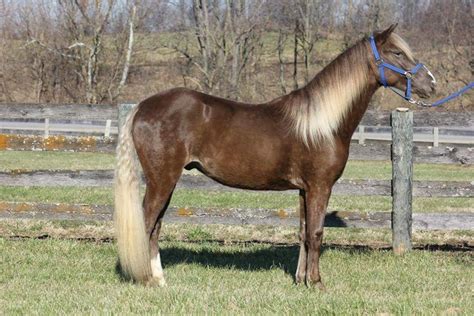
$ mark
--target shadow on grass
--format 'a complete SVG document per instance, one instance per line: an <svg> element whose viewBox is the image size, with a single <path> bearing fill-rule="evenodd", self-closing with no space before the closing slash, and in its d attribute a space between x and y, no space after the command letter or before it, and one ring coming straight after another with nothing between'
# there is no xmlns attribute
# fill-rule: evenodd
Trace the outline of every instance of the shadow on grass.
<svg viewBox="0 0 474 316"><path fill-rule="evenodd" d="M293 280L296 272L299 252L299 245L279 245L261 249L241 248L232 252L226 246L216 247L211 250L205 248L191 249L183 245L182 247L178 246L165 246L159 250L164 268L183 263L190 264L197 264L208 267L226 269L238 269L246 271L271 270L277 268L281 269L286 273L292 276ZM365 246L356 246L352 245L351 247L334 245L330 245L322 248L322 257L326 249L339 249L351 254L358 254L373 251L381 251ZM115 271L122 281L126 282L131 280L121 270L119 262L117 261ZM386 251L386 249L381 250Z"/></svg>
<svg viewBox="0 0 474 316"><path fill-rule="evenodd" d="M183 263L198 264L211 267L229 269L231 268L236 269L252 271L259 270L268 270L277 267L281 267L286 273L295 274L299 247L297 246L279 246L256 250L248 249L241 249L235 252L230 252L223 247L211 250L205 249L191 249L184 247L167 247L160 250L164 267Z"/></svg>
<svg viewBox="0 0 474 316"><path fill-rule="evenodd" d="M196 264L215 268L232 269L238 269L247 271L268 270L276 268L280 268L293 277L296 273L299 251L299 246L295 245L287 246L278 245L280 246L272 246L262 249L240 249L234 252L230 252L224 247L210 250L208 249L190 249L186 247L165 247L160 250L162 261L164 268L174 265L183 263ZM346 247L331 246L322 248L322 256L324 256L324 251L328 249L341 249L346 252L356 254L371 251L379 251L366 247Z"/></svg>

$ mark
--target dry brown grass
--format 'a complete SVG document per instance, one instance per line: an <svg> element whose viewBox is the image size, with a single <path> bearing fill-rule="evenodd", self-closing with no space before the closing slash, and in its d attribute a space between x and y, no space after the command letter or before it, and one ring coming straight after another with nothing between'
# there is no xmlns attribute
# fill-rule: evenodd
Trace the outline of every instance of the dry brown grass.
<svg viewBox="0 0 474 316"><path fill-rule="evenodd" d="M252 225L240 226L223 225L217 224L203 225L164 223L160 240L167 241L211 241L225 243L258 242L276 244L298 244L297 228L293 227L263 226L256 226ZM13 238L50 238L101 241L111 241L114 237L113 226L111 222L50 221L44 221L21 219L1 219L0 224L0 237ZM384 247L389 247L391 242L391 231L386 229L325 228L325 245L364 245L375 248ZM445 245L474 247L474 231L414 231L412 237L415 246L422 247L429 245Z"/></svg>

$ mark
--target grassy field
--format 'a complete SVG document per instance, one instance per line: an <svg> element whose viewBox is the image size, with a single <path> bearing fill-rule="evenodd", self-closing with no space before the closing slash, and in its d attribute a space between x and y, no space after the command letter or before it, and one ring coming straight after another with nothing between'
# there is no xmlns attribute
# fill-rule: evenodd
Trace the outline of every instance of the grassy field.
<svg viewBox="0 0 474 316"><path fill-rule="evenodd" d="M255 192L249 191L227 192L181 189L176 189L172 199L169 205L177 207L199 207L204 208L209 207L238 208L295 209L298 207L298 194L284 194L276 192ZM113 204L113 193L112 188L38 187L28 187L30 188L0 186L0 201L34 202L88 204L100 204L109 205ZM333 195L330 200L329 210L354 211L391 211L391 196L343 196ZM458 212L473 211L473 199L464 197L448 198L416 197L413 201L413 212Z"/></svg>
<svg viewBox="0 0 474 316"><path fill-rule="evenodd" d="M165 32L158 34L137 34L137 42L141 49L137 50L135 58L140 61L139 64L154 65L165 62L174 62L183 55L176 51L173 47L188 48L191 55L198 55L198 48L194 34L188 33L184 33L179 34L172 32ZM278 42L278 32L267 32L262 38L261 55L260 62L268 65L278 62L277 48ZM315 43L314 52L318 57L318 61L331 59L335 57L343 51L343 44L340 40L330 39L320 39ZM290 60L293 56L293 48L289 40L283 50L282 54L284 58Z"/></svg>
<svg viewBox="0 0 474 316"><path fill-rule="evenodd" d="M150 288L123 282L115 271L116 255L115 245L109 241L113 238L113 228L110 222L10 220L2 219L0 223L0 293L0 314L136 314L140 313L185 314L421 314L473 315L474 309L473 252L457 251L472 246L473 231L413 231L413 245L421 248L399 258L390 251L391 234L389 229L325 228L325 247L321 260L322 276L328 290L322 292L293 284L297 258L297 228L290 227L165 224L161 236L162 258L168 283L167 288ZM35 152L0 152L0 170L69 169L113 169L114 156L106 154ZM292 208L297 206L297 196L276 193L240 192L212 192L196 190L176 190L171 206ZM109 204L113 201L111 188L33 187L28 188L0 186L0 201L22 201ZM471 181L474 177L474 168L461 166L415 164L415 179L420 180ZM391 210L390 197L333 196L330 203L331 210ZM372 162L350 161L344 175L345 179L391 179L390 162ZM472 198L415 198L414 211L472 211ZM443 249L446 244L459 246L456 251L421 250L426 246L431 249ZM74 238L91 240L86 242Z"/></svg>
<svg viewBox="0 0 474 316"><path fill-rule="evenodd" d="M114 169L115 157L113 154L95 153L49 152L15 151L0 151L0 170L11 170L15 169L32 170L48 169L55 170L89 170ZM474 167L467 165L441 164L420 164L416 163L414 166L414 180L449 181L472 181L474 178ZM348 163L342 177L346 179L391 179L391 161L357 161L351 160Z"/></svg>
<svg viewBox="0 0 474 316"><path fill-rule="evenodd" d="M215 192L209 191L177 189L171 202L171 206L182 207L221 207L225 208L234 207L248 208L289 209L298 207L297 196L278 193L266 193L246 191L240 192ZM23 170L50 169L56 170L65 169L77 170L86 169L113 169L115 157L111 154L54 152L26 152L0 151L0 170L7 170L19 169ZM113 204L112 188L39 187L16 187L0 186L0 201L37 202L98 204ZM474 177L474 168L470 166L456 165L414 164L414 180L462 181L471 181ZM391 211L391 198L384 196L332 196L329 207L332 210L359 211ZM346 179L377 179L386 180L391 178L391 163L387 161L349 161L343 176ZM460 212L473 210L472 198L414 198L414 212Z"/></svg>
<svg viewBox="0 0 474 316"><path fill-rule="evenodd" d="M187 314L297 314L459 314L470 315L474 314L473 262L472 253L416 251L398 258L389 251L333 247L325 250L321 259L322 275L328 291L322 292L293 284L293 275L297 258L297 248L293 246L277 246L266 244L241 244L223 245L207 242L198 243L162 242L162 258L168 283L167 288L148 288L123 282L115 272L116 252L115 245L108 243L91 243L57 239L35 240L22 240L0 239L0 251L2 255L0 281L0 314L77 314L138 313Z"/></svg>

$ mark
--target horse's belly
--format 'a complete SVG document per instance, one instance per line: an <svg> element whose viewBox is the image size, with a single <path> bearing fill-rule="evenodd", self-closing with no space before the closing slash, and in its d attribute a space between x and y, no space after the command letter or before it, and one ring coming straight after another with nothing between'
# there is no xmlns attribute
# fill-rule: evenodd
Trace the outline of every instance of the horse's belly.
<svg viewBox="0 0 474 316"><path fill-rule="evenodd" d="M195 164L194 166L204 174L214 180L227 186L238 188L256 190L280 190L295 189L296 187L289 178L283 175L280 170L271 171L264 168L258 168L258 166L246 166L245 164L235 165L229 162L222 165L214 161L208 165L204 163Z"/></svg>
<svg viewBox="0 0 474 316"><path fill-rule="evenodd" d="M227 186L244 189L257 190L286 190L295 188L292 184L287 181L283 179L266 179L246 178L235 176L237 177L225 177L213 176L209 175L209 177L218 182Z"/></svg>

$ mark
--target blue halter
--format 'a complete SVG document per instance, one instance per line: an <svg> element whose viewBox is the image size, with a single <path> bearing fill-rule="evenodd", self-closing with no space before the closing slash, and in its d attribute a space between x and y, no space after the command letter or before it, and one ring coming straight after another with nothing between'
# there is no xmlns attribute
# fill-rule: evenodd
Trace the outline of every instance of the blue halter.
<svg viewBox="0 0 474 316"><path fill-rule="evenodd" d="M404 76L407 81L405 94L403 95L396 90L390 87L393 91L411 103L422 106L426 106L433 107L438 106L447 102L461 95L470 89L474 88L474 82L471 82L467 85L458 91L448 96L433 103L426 103L422 101L417 101L411 98L412 90L412 77L423 67L427 68L421 63L419 63L409 71L405 70L385 62L381 58L376 46L375 40L373 34L369 38L371 47L375 58L375 63L379 69L380 77L381 82L384 87L388 87L385 76L384 68L387 68L391 70Z"/></svg>
<svg viewBox="0 0 474 316"><path fill-rule="evenodd" d="M375 62L379 70L381 83L385 87L389 86L388 85L385 77L384 68L387 68L391 70L404 76L407 79L405 95L401 97L404 97L407 101L412 101L411 95L412 93L412 79L415 74L420 70L420 68L424 66L422 63L419 63L409 71L402 69L391 64L387 63L381 58L376 46L373 34L370 38L370 42L373 53L375 58Z"/></svg>

